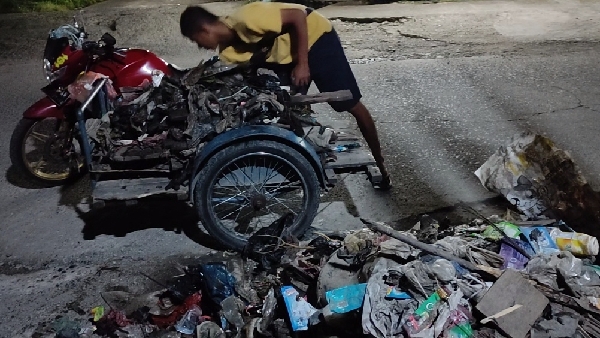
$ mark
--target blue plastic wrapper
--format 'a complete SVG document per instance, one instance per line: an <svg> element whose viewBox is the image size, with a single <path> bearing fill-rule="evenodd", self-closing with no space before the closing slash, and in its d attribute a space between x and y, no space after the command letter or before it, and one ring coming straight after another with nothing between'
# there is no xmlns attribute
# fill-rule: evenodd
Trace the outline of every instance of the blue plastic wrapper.
<svg viewBox="0 0 600 338"><path fill-rule="evenodd" d="M408 294L407 293L400 290L395 287L389 287L387 290L385 298L388 299L398 299L403 300L408 299L412 299L412 297Z"/></svg>
<svg viewBox="0 0 600 338"><path fill-rule="evenodd" d="M326 299L329 305L330 309L333 313L346 313L362 307L366 291L367 283L351 285L336 289L326 292Z"/></svg>
<svg viewBox="0 0 600 338"><path fill-rule="evenodd" d="M536 254L549 255L560 252L560 250L557 246L555 242L550 235L547 228L542 226L536 227L522 227L521 230L534 250Z"/></svg>
<svg viewBox="0 0 600 338"><path fill-rule="evenodd" d="M318 311L303 298L299 296L299 292L292 286L282 286L281 291L288 313L293 331L303 331L308 330L309 320L311 316Z"/></svg>
<svg viewBox="0 0 600 338"><path fill-rule="evenodd" d="M466 269L459 264L455 262L452 262L453 265L456 271L457 277L460 278L461 278L466 275L470 274L469 270Z"/></svg>
<svg viewBox="0 0 600 338"><path fill-rule="evenodd" d="M200 265L200 271L203 277L204 282L208 295L216 304L220 304L225 299L234 294L236 280L234 276L229 273L225 265L221 263L212 263L208 264Z"/></svg>

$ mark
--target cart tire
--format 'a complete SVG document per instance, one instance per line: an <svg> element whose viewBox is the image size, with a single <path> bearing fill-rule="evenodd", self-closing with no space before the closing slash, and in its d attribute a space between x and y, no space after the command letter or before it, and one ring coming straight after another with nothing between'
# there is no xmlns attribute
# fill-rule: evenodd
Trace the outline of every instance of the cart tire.
<svg viewBox="0 0 600 338"><path fill-rule="evenodd" d="M303 187L302 203L303 207L294 221L291 231L296 237L301 237L311 225L317 213L320 199L320 187L318 178L313 167L305 157L298 151L284 144L266 140L254 140L231 145L221 150L212 156L197 175L198 179L194 191L194 203L202 224L210 236L226 247L241 252L247 244L248 235L245 236L231 229L227 229L216 216L212 206L212 198L213 188L217 183L217 179L227 166L239 159L254 156L263 156L264 158L285 163L295 170L297 176Z"/></svg>

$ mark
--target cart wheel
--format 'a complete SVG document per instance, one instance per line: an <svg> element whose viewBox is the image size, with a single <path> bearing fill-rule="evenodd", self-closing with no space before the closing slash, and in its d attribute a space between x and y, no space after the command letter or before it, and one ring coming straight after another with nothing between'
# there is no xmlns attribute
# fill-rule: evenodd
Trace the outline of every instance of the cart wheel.
<svg viewBox="0 0 600 338"><path fill-rule="evenodd" d="M261 140L254 140L230 146L216 153L200 171L194 192L195 205L201 221L208 233L223 245L235 250L242 250L250 236L260 229L268 226L287 213L292 213L295 218L290 230L298 238L309 228L317 213L320 196L320 188L317 176L312 166L304 156L294 149L278 142Z"/></svg>

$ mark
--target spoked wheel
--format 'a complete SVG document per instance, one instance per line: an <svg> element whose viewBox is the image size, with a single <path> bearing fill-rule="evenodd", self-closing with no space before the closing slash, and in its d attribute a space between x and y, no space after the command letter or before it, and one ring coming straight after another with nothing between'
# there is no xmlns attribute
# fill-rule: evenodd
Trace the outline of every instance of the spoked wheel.
<svg viewBox="0 0 600 338"><path fill-rule="evenodd" d="M60 185L78 175L83 167L84 161L80 151L78 142L66 139L72 139L67 124L60 120L53 118L47 118L39 120L22 119L16 127L11 138L10 155L12 164L32 182L45 186Z"/></svg>
<svg viewBox="0 0 600 338"><path fill-rule="evenodd" d="M213 156L201 171L195 190L195 203L201 220L208 233L222 244L236 250L242 250L248 238L258 230L268 226L286 214L291 213L295 217L290 229L294 235L301 236L311 224L318 210L320 189L318 179L313 168L304 156L292 148L274 141L250 141L225 148Z"/></svg>

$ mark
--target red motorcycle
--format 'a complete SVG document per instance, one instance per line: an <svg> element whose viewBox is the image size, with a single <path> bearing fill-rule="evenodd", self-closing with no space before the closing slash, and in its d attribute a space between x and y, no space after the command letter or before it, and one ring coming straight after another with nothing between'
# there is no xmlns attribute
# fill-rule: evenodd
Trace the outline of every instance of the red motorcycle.
<svg viewBox="0 0 600 338"><path fill-rule="evenodd" d="M13 165L31 180L44 186L60 185L83 172L85 167L82 155L80 141L75 133L76 113L80 103L70 98L66 88L85 72L90 71L108 76L118 94L121 87L137 87L146 80L151 82L153 70L159 70L169 76L175 75L179 70L149 51L140 49L115 48L116 40L108 33L103 35L100 41L88 41L85 29L75 20L75 24L62 26L50 32L45 48L43 64L45 75L50 84L42 89L46 96L28 108L13 132L10 147L10 156Z"/></svg>

